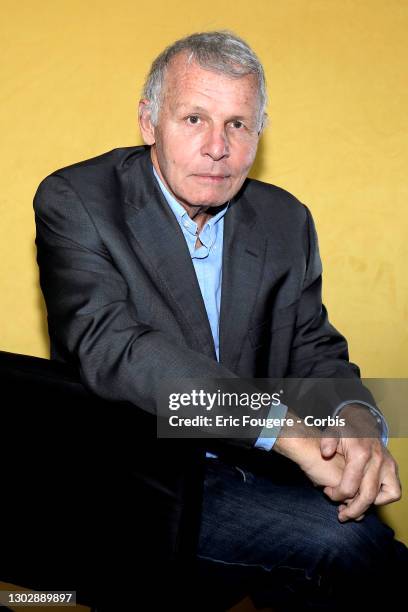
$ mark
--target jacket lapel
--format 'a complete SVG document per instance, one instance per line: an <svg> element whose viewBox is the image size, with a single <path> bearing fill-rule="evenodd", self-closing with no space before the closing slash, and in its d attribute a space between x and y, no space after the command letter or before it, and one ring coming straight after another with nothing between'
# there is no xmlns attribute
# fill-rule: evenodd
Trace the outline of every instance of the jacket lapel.
<svg viewBox="0 0 408 612"><path fill-rule="evenodd" d="M245 197L245 186L233 201L225 216L223 252L222 294L220 320L220 361L235 372L239 360L241 346L248 329L251 316L261 281L264 265L266 249L266 235L261 231L254 231L254 227L257 221L257 216L254 208L250 201Z"/></svg>
<svg viewBox="0 0 408 612"><path fill-rule="evenodd" d="M214 343L203 299L185 239L177 221L167 203L153 175L149 147L125 169L118 169L118 174L126 193L124 211L126 224L130 228L133 239L133 246L137 252L143 251L156 276L160 279L161 287L177 310L177 318L182 320L190 329L189 336L195 339L196 349L210 357L216 359Z"/></svg>

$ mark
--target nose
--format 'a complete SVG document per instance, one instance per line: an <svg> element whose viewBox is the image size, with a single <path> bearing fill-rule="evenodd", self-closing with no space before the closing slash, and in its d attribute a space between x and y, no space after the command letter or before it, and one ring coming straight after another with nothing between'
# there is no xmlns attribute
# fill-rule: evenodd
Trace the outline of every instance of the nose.
<svg viewBox="0 0 408 612"><path fill-rule="evenodd" d="M201 154L204 156L210 156L215 162L225 157L229 157L230 152L229 149L229 144L226 132L225 127L209 126L205 134L204 140L201 149Z"/></svg>

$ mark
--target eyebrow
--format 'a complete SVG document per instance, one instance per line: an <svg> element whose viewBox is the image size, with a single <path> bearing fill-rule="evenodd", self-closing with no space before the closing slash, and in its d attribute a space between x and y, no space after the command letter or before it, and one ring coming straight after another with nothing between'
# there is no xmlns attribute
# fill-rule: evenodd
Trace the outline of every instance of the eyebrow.
<svg viewBox="0 0 408 612"><path fill-rule="evenodd" d="M187 103L182 103L177 106L177 109L181 109L185 108L189 110L191 112L196 112L194 111L207 113L208 112L205 108L198 105L195 105L191 106ZM230 120L236 120L245 121L249 118L242 115L232 115Z"/></svg>
<svg viewBox="0 0 408 612"><path fill-rule="evenodd" d="M178 105L178 108L189 108L192 110L202 111L206 112L206 110L205 108L198 105L195 105L191 106L187 103L182 103Z"/></svg>

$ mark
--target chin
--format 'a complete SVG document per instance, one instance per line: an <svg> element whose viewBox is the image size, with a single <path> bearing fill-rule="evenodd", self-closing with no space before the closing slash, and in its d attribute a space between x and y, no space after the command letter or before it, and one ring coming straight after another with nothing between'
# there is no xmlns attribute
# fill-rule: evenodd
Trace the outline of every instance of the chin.
<svg viewBox="0 0 408 612"><path fill-rule="evenodd" d="M204 194L200 197L197 197L197 194L195 194L195 198L193 199L194 205L199 206L219 206L223 204L229 200L231 196L230 197L229 193L222 194L218 193L212 193Z"/></svg>

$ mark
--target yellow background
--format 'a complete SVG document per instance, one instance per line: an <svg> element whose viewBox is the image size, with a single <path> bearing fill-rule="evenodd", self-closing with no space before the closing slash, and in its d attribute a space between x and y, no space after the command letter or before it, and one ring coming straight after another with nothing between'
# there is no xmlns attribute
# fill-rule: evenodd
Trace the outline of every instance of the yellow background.
<svg viewBox="0 0 408 612"><path fill-rule="evenodd" d="M407 72L408 0L208 0L195 4L189 0L142 2L127 0L2 0L0 26L1 66L0 166L2 175L0 199L1 228L0 239L0 350L48 357L44 307L38 285L34 243L33 195L40 180L53 170L117 147L141 144L137 123L137 102L143 79L153 58L170 42L193 31L222 28L232 29L250 43L263 61L269 86L269 122L252 175L288 189L311 208L316 221L324 266L324 297L333 323L349 338L351 359L360 365L364 377L408 377L407 238L408 99ZM395 528L398 537L408 543L407 499L384 508L383 517ZM389 446L399 463L402 483L408 484L408 440L391 440Z"/></svg>

